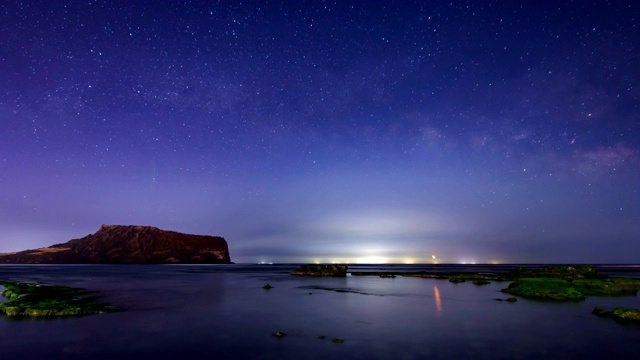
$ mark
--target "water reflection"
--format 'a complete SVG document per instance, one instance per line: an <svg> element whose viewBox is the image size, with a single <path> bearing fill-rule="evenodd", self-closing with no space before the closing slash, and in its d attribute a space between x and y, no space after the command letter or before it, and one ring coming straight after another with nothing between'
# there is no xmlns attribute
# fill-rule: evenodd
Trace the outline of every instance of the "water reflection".
<svg viewBox="0 0 640 360"><path fill-rule="evenodd" d="M439 290L436 285L435 287L434 285L434 294L436 306L437 313L440 314L442 311L441 303L441 299L440 295Z"/></svg>
<svg viewBox="0 0 640 360"><path fill-rule="evenodd" d="M0 315L0 334L12 334L0 337L1 359L76 359L109 360L141 357L160 360L220 358L237 359L322 359L344 357L362 360L377 358L449 359L470 358L486 359L503 358L542 359L578 358L589 359L637 358L638 333L637 329L589 315L594 307L638 307L638 297L606 298L589 298L582 303L560 304L523 301L515 307L491 300L504 284L476 287L469 284L453 285L444 280L401 277L391 280L371 276L336 278L293 277L288 274L298 265L160 266L18 266L1 265L0 278L78 287L96 291L108 302L126 307L125 312L50 321L12 321ZM443 319L440 286L444 287L447 298L447 318ZM396 271L396 265L370 266L370 271ZM346 339L345 344L337 345L318 336ZM283 341L271 336L276 331L283 331L288 335ZM354 290L358 292L316 291L317 288ZM268 282L275 288L267 291L262 288ZM430 311L428 303L433 300L436 305ZM421 265L412 268L422 271Z"/></svg>

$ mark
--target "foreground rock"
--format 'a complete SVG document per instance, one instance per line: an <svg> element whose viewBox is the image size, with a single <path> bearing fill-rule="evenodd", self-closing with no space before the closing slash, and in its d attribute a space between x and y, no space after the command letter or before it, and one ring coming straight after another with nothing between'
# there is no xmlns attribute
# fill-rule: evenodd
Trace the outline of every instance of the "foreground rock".
<svg viewBox="0 0 640 360"><path fill-rule="evenodd" d="M292 271L290 275L309 276L324 276L341 277L345 277L347 272L347 265L322 265L314 264L312 265L303 265Z"/></svg>
<svg viewBox="0 0 640 360"><path fill-rule="evenodd" d="M570 287L566 281L561 279L544 279L535 278L531 279L524 279L513 282L506 288L501 290L502 292L525 297L558 301L581 301L585 299L585 296L574 288Z"/></svg>
<svg viewBox="0 0 640 360"><path fill-rule="evenodd" d="M119 311L124 309L113 307L109 304L98 302L96 297L93 293L83 289L60 286L50 286L13 282L0 280L0 284L6 288L2 294L7 300L0 304L0 312L11 317L58 317L79 316Z"/></svg>
<svg viewBox="0 0 640 360"><path fill-rule="evenodd" d="M98 232L82 238L44 248L0 255L0 263L51 264L129 264L196 263L201 264L230 263L230 258L227 243L224 238L220 237L203 235L194 235L162 230L155 227L145 226L102 225Z"/></svg>
<svg viewBox="0 0 640 360"><path fill-rule="evenodd" d="M604 309L596 306L592 312L595 316L612 318L619 321L628 322L632 322L640 324L640 310L630 308L618 307L610 311Z"/></svg>
<svg viewBox="0 0 640 360"><path fill-rule="evenodd" d="M518 267L509 273L518 279L501 291L506 293L544 300L559 301L582 301L588 296L631 296L636 295L640 286L640 280L625 278L612 278L601 274L589 266L549 266L536 270L530 270Z"/></svg>

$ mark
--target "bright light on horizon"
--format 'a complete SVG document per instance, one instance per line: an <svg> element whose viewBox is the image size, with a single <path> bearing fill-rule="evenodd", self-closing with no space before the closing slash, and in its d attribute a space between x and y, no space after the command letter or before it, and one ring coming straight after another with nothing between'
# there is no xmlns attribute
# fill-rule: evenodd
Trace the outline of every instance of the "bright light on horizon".
<svg viewBox="0 0 640 360"><path fill-rule="evenodd" d="M359 264L383 264L387 262L387 258L386 257L376 256L368 256L366 257L360 257L355 261Z"/></svg>

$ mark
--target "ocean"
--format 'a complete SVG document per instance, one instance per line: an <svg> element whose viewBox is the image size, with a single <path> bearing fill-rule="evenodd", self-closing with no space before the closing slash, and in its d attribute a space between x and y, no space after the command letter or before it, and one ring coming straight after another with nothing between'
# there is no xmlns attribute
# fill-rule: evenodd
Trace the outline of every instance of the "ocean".
<svg viewBox="0 0 640 360"><path fill-rule="evenodd" d="M618 306L640 308L639 296L613 297L590 297L579 303L550 303L519 298L515 303L494 300L511 296L500 292L509 282L495 282L478 287L468 282L455 284L445 280L404 277L348 276L344 278L297 277L288 274L297 264L274 265L0 265L0 279L77 287L98 291L104 301L127 308L125 312L45 320L0 318L0 349L3 359L341 359L591 359L636 357L640 343L640 326L622 324L610 319L596 317L590 313L596 305L610 310ZM507 272L515 265L349 265L349 271L436 271ZM640 267L629 265L604 265L596 267L605 274L640 278ZM284 338L272 336L277 332L285 333ZM263 288L266 283L274 287L270 291Z"/></svg>

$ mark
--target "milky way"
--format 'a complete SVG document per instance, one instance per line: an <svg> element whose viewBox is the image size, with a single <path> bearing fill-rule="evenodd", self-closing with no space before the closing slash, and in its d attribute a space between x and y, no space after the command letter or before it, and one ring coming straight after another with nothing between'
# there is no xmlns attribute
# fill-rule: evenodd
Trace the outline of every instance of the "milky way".
<svg viewBox="0 0 640 360"><path fill-rule="evenodd" d="M525 2L481 1L258 1L184 2L124 1L2 1L0 11L0 251L14 251L51 245L96 232L101 224L139 224L190 233L220 235L228 240L233 262L352 262L369 259L391 262L637 262L640 255L640 6L633 1L547 1Z"/></svg>

